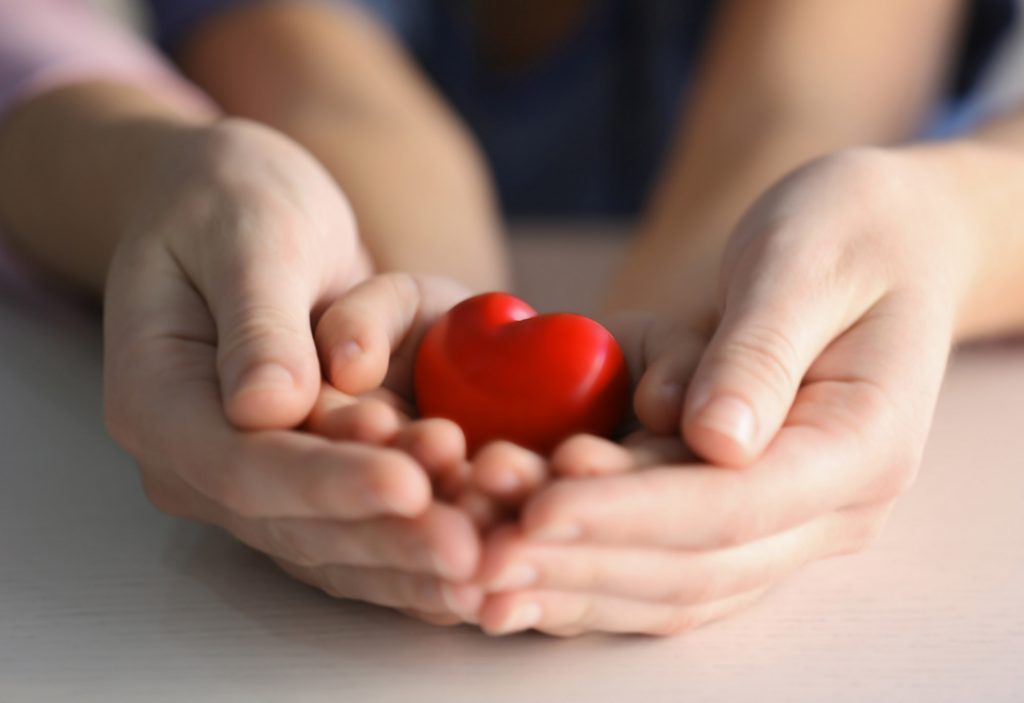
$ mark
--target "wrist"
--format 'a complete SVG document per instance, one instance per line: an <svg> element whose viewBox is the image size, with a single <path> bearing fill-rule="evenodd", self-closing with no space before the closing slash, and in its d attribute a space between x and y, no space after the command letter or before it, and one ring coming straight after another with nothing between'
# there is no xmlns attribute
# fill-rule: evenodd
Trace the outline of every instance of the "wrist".
<svg viewBox="0 0 1024 703"><path fill-rule="evenodd" d="M34 262L69 281L98 293L102 286L107 266L122 230L122 216L170 135L191 128L210 117L202 112L186 113L135 87L112 83L82 83L48 91L19 106L4 123L0 136L0 217L16 246Z"/></svg>
<svg viewBox="0 0 1024 703"><path fill-rule="evenodd" d="M948 268L949 289L954 298L953 340L958 341L1020 329L1024 314L1018 306L1007 303L1020 296L1020 261L1024 259L1024 244L1015 232L1016 191L1024 168L1024 158L1012 151L972 138L914 146L901 150L904 158L911 164L917 181L929 196L920 206L927 215L927 221L936 224L931 240L943 243Z"/></svg>
<svg viewBox="0 0 1024 703"><path fill-rule="evenodd" d="M708 332L714 327L718 316L718 282L726 239L707 236L684 237L677 233L686 231L685 223L677 223L676 227L643 225L622 266L615 276L602 308L608 314L631 310L646 310L668 314L697 330Z"/></svg>

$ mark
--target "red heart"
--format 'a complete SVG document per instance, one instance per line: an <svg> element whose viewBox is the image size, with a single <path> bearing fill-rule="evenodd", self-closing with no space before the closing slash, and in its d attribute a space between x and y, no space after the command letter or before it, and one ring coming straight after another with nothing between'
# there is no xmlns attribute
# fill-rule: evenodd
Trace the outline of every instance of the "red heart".
<svg viewBox="0 0 1024 703"><path fill-rule="evenodd" d="M579 432L609 435L621 420L629 398L629 373L622 351L612 335L597 322L579 315L561 313L538 316L528 304L505 293L487 293L464 300L439 319L425 334L417 355L415 377L417 403L423 416L450 418L463 428L471 453L490 440L504 439L546 454L562 439Z"/></svg>

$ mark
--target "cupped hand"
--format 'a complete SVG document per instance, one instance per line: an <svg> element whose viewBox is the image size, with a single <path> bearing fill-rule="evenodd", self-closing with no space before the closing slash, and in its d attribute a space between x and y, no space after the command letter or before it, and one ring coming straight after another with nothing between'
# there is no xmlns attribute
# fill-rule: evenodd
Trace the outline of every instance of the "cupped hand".
<svg viewBox="0 0 1024 703"><path fill-rule="evenodd" d="M877 536L893 504L915 479L948 355L958 308L976 257L953 192L901 153L868 150L844 153L815 162L781 182L752 208L732 238L724 263L722 320L687 385L680 434L707 463L664 460L648 449L641 453L589 438L572 463L613 467L607 475L557 480L526 500L520 524L491 537L478 580L489 594L478 620L492 634L535 628L558 635L597 631L667 634L684 631L742 608L808 561L863 548Z"/></svg>
<svg viewBox="0 0 1024 703"><path fill-rule="evenodd" d="M112 434L138 461L144 489L152 502L163 511L221 526L246 543L271 555L288 571L335 594L416 611L435 619L471 611L478 597L473 588L447 585L467 578L476 566L480 542L468 518L433 504L429 475L413 456L399 449L333 439L294 429L315 409L338 406L324 389L311 325L326 307L370 272L348 204L324 170L299 147L268 129L228 119L212 127L190 129L178 135L157 165L112 262L105 299L105 392L107 424ZM396 433L396 443L414 441L415 429Z"/></svg>

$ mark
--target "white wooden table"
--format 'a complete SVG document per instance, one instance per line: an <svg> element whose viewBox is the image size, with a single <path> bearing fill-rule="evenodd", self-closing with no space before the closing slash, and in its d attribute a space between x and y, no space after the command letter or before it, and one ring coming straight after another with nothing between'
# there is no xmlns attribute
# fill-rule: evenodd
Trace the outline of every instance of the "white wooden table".
<svg viewBox="0 0 1024 703"><path fill-rule="evenodd" d="M689 635L667 640L595 636L563 641L532 634L492 640L470 628L434 628L375 607L333 601L280 575L267 561L213 530L161 516L145 504L130 460L105 436L101 416L99 337L95 321L48 315L30 305L0 299L0 703L48 701L248 701L616 702L697 701L1024 701L1024 347L963 351L952 364L918 486L898 506L880 543L866 554L816 564L779 588L752 610ZM596 276L606 268L614 240L606 239L590 260L575 255L571 238L551 246L521 241L520 258L543 268L523 282L548 298L546 307L588 307ZM551 281L575 281L559 289Z"/></svg>

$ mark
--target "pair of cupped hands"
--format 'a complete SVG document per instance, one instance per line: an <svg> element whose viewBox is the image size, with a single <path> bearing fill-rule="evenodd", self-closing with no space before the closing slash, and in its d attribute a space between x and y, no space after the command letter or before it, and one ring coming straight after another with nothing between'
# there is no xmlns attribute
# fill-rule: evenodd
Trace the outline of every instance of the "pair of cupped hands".
<svg viewBox="0 0 1024 703"><path fill-rule="evenodd" d="M164 512L216 525L269 556L291 575L336 596L385 605L437 624L474 623L493 635L533 628L560 636L596 631L671 635L742 609L808 561L861 549L876 536L894 501L915 478L952 335L959 253L933 243L938 214L918 209L923 176L888 152L850 152L819 160L782 181L751 209L731 238L722 267L720 320L708 340L665 316L639 312L604 320L627 354L635 384L632 429L619 439L573 436L546 457L500 441L468 457L461 430L448 420L416 418L411 389L417 341L432 321L469 293L446 279L395 273L373 276L347 203L327 173L303 149L270 130L230 119L212 127L184 130L168 148L151 188L133 211L109 273L105 305L106 416L111 434L138 460L146 496Z"/></svg>

